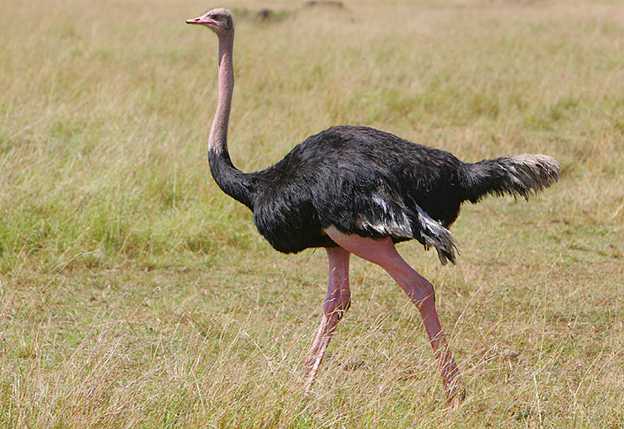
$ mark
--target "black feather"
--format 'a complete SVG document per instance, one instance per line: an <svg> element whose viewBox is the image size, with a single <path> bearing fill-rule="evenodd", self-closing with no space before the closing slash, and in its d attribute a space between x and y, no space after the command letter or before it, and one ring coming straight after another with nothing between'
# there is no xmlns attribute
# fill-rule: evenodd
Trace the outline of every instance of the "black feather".
<svg viewBox="0 0 624 429"><path fill-rule="evenodd" d="M223 190L252 209L258 230L276 250L287 253L297 252L312 247L327 247L336 245L322 230L332 226L343 232L372 238L391 237L395 242L416 239L426 247L435 247L442 263L455 260L456 245L448 229L458 216L461 203L467 200L476 201L487 193L526 195L549 185L558 178L558 169L554 169L555 161L547 157L504 158L473 164L465 164L450 153L410 142L389 133L362 126L339 126L328 129L310 137L294 148L280 161L270 168L251 174L240 173L233 169L227 153L222 155L212 154L210 161L213 175Z"/></svg>
<svg viewBox="0 0 624 429"><path fill-rule="evenodd" d="M529 195L551 185L559 179L559 163L552 158L544 155L517 155L519 156L497 158L493 160L486 160L472 164L465 165L466 176L465 189L465 199L475 203L487 194L500 195L508 194L515 196L521 196L528 200Z"/></svg>

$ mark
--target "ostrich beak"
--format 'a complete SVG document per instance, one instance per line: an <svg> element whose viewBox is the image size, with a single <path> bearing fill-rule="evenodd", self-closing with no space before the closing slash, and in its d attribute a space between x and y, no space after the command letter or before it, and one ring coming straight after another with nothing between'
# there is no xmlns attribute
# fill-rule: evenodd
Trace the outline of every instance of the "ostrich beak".
<svg viewBox="0 0 624 429"><path fill-rule="evenodd" d="M195 18L189 19L188 18L185 22L188 24L192 24L199 25L211 26L216 24L216 21L215 21L207 16L205 15L201 16Z"/></svg>

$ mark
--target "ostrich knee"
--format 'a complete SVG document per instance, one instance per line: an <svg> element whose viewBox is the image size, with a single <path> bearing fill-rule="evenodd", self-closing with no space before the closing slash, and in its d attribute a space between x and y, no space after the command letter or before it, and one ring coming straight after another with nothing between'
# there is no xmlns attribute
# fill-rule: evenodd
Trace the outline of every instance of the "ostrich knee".
<svg viewBox="0 0 624 429"><path fill-rule="evenodd" d="M324 315L329 319L334 319L337 323L342 318L345 312L349 309L351 301L350 290L347 288L340 288L330 295L326 297L323 306Z"/></svg>
<svg viewBox="0 0 624 429"><path fill-rule="evenodd" d="M391 275L407 295L410 300L417 306L421 313L431 311L435 309L435 291L433 286L430 282L415 271L408 265L403 263L398 266L385 267L387 272Z"/></svg>
<svg viewBox="0 0 624 429"><path fill-rule="evenodd" d="M417 275L411 279L411 281L404 286L402 286L409 298L417 307L422 312L430 311L433 308L435 308L435 300L436 302L435 291L433 285L421 276Z"/></svg>

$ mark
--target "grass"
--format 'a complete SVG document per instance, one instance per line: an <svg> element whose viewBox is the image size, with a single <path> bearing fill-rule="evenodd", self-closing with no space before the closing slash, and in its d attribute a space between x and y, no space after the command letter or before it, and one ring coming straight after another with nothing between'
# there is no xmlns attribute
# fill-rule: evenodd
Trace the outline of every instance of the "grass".
<svg viewBox="0 0 624 429"><path fill-rule="evenodd" d="M211 34L182 24L207 6L200 1L98 2L59 0L40 5L10 0L0 18L0 297L0 426L5 427L601 427L623 427L624 301L620 298L624 276L624 63L622 56L624 9L617 1L489 1L485 0L350 2L342 9L300 8L293 2L266 1L280 19L262 21L255 18L256 1L230 1L227 6L237 9L236 88L232 121L232 158L245 171L271 165L307 135L337 123L360 123L383 128L415 141L447 149L469 161L510 153L547 153L562 161L562 181L531 202L493 199L465 208L453 231L463 250L457 267L440 267L435 256L413 243L400 245L404 256L436 285L440 310L467 383L469 396L458 412L446 412L440 381L417 313L380 269L355 259L352 270L353 305L331 345L312 398L302 397L302 362L320 315L326 272L322 250L287 256L276 253L256 233L247 210L222 194L211 180L205 158L207 130L215 102L215 40Z"/></svg>

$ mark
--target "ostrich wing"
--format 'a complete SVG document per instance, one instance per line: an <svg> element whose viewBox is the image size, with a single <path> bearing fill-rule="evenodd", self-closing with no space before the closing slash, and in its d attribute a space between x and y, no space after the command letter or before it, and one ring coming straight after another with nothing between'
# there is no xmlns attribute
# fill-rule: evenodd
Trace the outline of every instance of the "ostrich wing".
<svg viewBox="0 0 624 429"><path fill-rule="evenodd" d="M320 222L323 227L334 226L342 232L374 238L390 237L395 241L403 241L416 238L427 249L432 246L437 250L440 261L443 265L449 260L454 263L457 247L451 233L413 201L407 204L393 190L378 188L371 192L364 192L360 189L357 193L350 194L350 198L343 197L349 193L340 192L343 198L335 198L330 204L324 205L315 204Z"/></svg>

